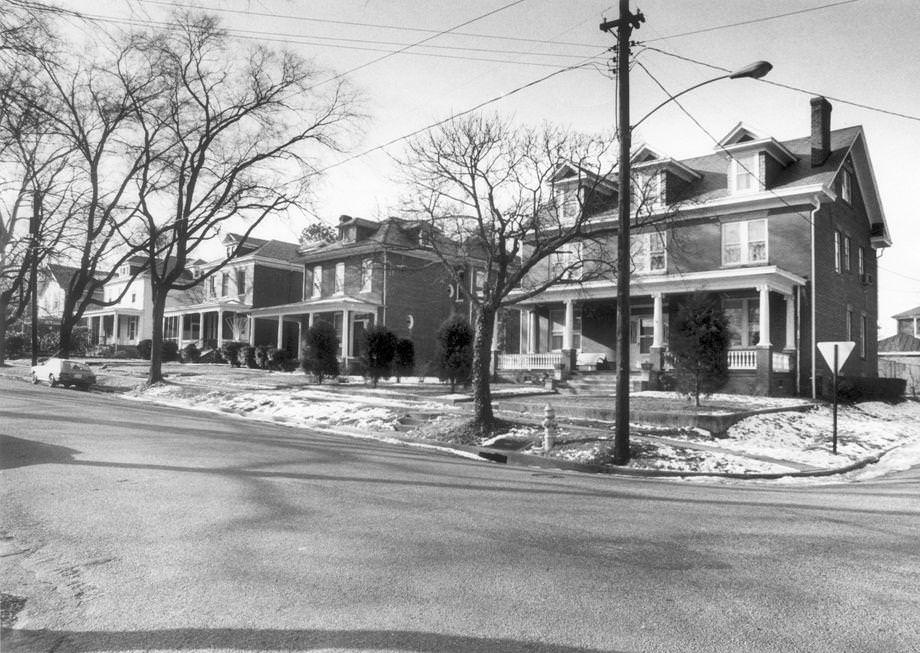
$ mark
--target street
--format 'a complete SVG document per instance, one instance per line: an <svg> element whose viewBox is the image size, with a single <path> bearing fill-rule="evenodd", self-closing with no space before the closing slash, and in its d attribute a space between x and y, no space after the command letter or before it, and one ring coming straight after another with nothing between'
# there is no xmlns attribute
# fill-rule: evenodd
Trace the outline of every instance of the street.
<svg viewBox="0 0 920 653"><path fill-rule="evenodd" d="M544 471L475 461L430 451L134 402L114 397L0 379L3 592L27 599L13 630L3 631L3 651L237 650L536 651L919 651L920 645L920 468L861 484L805 484L688 482Z"/></svg>

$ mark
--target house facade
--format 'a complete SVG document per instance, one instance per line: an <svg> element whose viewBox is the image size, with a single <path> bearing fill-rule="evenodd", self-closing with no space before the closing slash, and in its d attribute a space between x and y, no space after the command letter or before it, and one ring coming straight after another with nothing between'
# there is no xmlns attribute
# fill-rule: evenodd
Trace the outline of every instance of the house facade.
<svg viewBox="0 0 920 653"><path fill-rule="evenodd" d="M916 397L920 392L920 306L893 316L897 325L897 331L895 335L878 341L878 363L879 375L885 377L906 379L906 392Z"/></svg>
<svg viewBox="0 0 920 653"><path fill-rule="evenodd" d="M782 142L739 124L718 143L714 154L678 161L643 146L632 157L634 191L642 198L631 232L630 363L637 382L652 387L668 365L669 329L679 307L694 295L717 300L731 320L728 392L816 395L830 371L815 349L820 341L855 340L856 350L842 371L849 376L877 377L876 325L877 321L876 251L891 244L862 128L830 129L831 105L823 98L811 98L810 136ZM537 368L561 364L570 369L582 363L614 366L616 358L616 285L612 277L583 281L576 275L519 304L519 350L499 357L498 369ZM597 228L616 228L616 211L603 211L590 215L590 224ZM547 274L554 261L547 259Z"/></svg>
<svg viewBox="0 0 920 653"><path fill-rule="evenodd" d="M336 241L306 244L299 259L303 275L302 293L298 300L287 304L253 309L251 313L256 333L265 333L274 328L275 338L269 344L290 349L300 355L302 351L301 337L316 321L323 320L333 325L338 334L341 349L340 356L347 371L349 362L361 357L365 330L374 325L383 325L398 337L411 339L415 346L415 358L419 372L436 356L436 332L441 323L454 312L471 318L471 308L446 270L441 258L435 252L433 238L437 238L428 225L415 221L391 218L378 222L347 216L340 216ZM473 263L458 261L457 265L465 271L459 276L473 289L480 278Z"/></svg>
<svg viewBox="0 0 920 653"><path fill-rule="evenodd" d="M145 266L145 257L137 256L128 259L121 265L114 276L103 287L101 301L108 305L87 309L84 314L92 344L104 346L133 346L143 339L150 339L152 331L152 319L153 309L151 284L149 275L139 272Z"/></svg>
<svg viewBox="0 0 920 653"><path fill-rule="evenodd" d="M225 264L218 268L218 263L200 263L191 267L192 277L209 276L191 290L171 292L164 314L163 338L177 342L180 349L190 343L208 349L218 347L226 341L241 341L253 344L276 344L277 334L268 324L252 321L251 312L255 309L291 302L300 297L302 282L302 265L294 262L298 255L298 244L278 240L265 240L228 233L223 242L228 254L237 253Z"/></svg>

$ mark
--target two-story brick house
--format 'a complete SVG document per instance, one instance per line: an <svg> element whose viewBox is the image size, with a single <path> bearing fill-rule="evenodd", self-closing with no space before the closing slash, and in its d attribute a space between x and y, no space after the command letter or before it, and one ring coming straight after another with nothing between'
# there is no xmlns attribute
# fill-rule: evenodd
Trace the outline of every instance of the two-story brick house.
<svg viewBox="0 0 920 653"><path fill-rule="evenodd" d="M180 348L189 343L202 347L219 346L227 340L275 344L277 333L265 323L252 321L250 314L255 309L291 302L300 297L302 282L302 265L294 262L298 255L298 244L277 240L265 240L231 233L224 238L223 245L227 250L227 256L237 252L226 264L215 271L218 262L201 262L191 267L191 274L198 277L213 271L202 283L187 291L170 293L164 316L164 339L176 341Z"/></svg>
<svg viewBox="0 0 920 653"><path fill-rule="evenodd" d="M434 250L434 240L443 238L423 222L393 218L378 222L341 215L336 241L309 243L302 251L299 259L303 272L302 298L285 305L253 309L252 315L259 333L264 324L273 325L277 335L268 343L299 352L297 331L302 334L319 319L334 325L339 337L342 360L346 363L361 356L364 330L375 324L384 325L399 337L411 339L415 343L416 360L420 369L435 358L437 329L449 315L458 312L470 318L470 306L453 285L441 259ZM462 279L474 289L477 277L475 264L467 260L456 262L466 271Z"/></svg>
<svg viewBox="0 0 920 653"><path fill-rule="evenodd" d="M782 142L739 124L731 130L709 155L677 161L644 146L633 154L634 184L645 192L640 226L633 228L630 324L630 362L637 375L642 366L653 373L666 366L669 325L679 306L689 295L702 294L718 298L732 323L729 391L768 394L815 394L830 370L816 352L817 341L854 340L858 346L842 372L856 376L877 376L876 326L877 322L876 251L891 244L862 127L830 130L831 105L823 98L811 99L811 135ZM499 360L527 367L526 353L542 364L585 360L615 362L616 286L612 280L581 281L576 277L520 304L520 354ZM590 217L594 227L616 227L616 211L602 211Z"/></svg>

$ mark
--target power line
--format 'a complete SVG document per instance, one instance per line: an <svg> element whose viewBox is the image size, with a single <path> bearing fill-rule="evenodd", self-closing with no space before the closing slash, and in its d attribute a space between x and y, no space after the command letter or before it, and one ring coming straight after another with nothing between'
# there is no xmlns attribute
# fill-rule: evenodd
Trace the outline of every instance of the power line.
<svg viewBox="0 0 920 653"><path fill-rule="evenodd" d="M229 9L182 3L170 2L162 0L138 0L143 3L171 7L179 9L196 9L205 11L286 19L298 21L393 30L408 32L439 34L438 30L405 26L319 18L248 10ZM477 33L452 30L451 34L461 36L522 42L571 46L587 48L600 46L580 42L562 41Z"/></svg>
<svg viewBox="0 0 920 653"><path fill-rule="evenodd" d="M238 38L260 42L267 41L292 45L307 45L343 49L356 51L377 52L392 54L398 53L390 49L357 46L353 45L341 45L334 43L324 43L305 40L305 38L325 38L327 37L283 38L271 36L267 33L256 30L247 30L223 27L227 33ZM457 54L452 55L432 52L404 51L400 54L445 59L493 63L516 64L541 67L558 68L560 64L556 63L485 57L465 56ZM97 22L119 25L146 26L160 27L166 29L177 29L175 24L151 20L112 18L91 14L85 16ZM547 53L532 53L544 56L555 56L584 59L576 55L551 55ZM443 46L447 49L464 49L447 46ZM424 45L420 47L440 47ZM530 54L521 51L520 55Z"/></svg>
<svg viewBox="0 0 920 653"><path fill-rule="evenodd" d="M820 95L830 100L868 110L916 121L920 121L920 116L916 116L837 97L819 91L811 90L767 79L757 79L758 82L767 84L811 95ZM714 70L727 73L732 72L730 69L707 62L664 50L653 46L647 46L647 50L653 51L681 60L696 64Z"/></svg>
<svg viewBox="0 0 920 653"><path fill-rule="evenodd" d="M710 32L723 29L752 24L773 20L794 15L802 14L857 2L860 0L842 0L840 1L814 7L792 11L774 15L732 23L725 24L659 37L644 40L645 43L699 34Z"/></svg>

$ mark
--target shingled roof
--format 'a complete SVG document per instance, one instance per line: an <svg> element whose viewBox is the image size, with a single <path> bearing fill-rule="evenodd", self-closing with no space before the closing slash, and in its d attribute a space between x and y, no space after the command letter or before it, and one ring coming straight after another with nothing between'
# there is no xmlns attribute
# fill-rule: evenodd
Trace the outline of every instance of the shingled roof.
<svg viewBox="0 0 920 653"><path fill-rule="evenodd" d="M229 233L224 240L224 245L232 245L237 243L241 240L246 240L237 258L247 256L255 256L293 263L299 254L299 244L273 239L260 239L251 236L247 237L234 233Z"/></svg>
<svg viewBox="0 0 920 653"><path fill-rule="evenodd" d="M895 319L920 318L920 305L914 308L892 316Z"/></svg>

